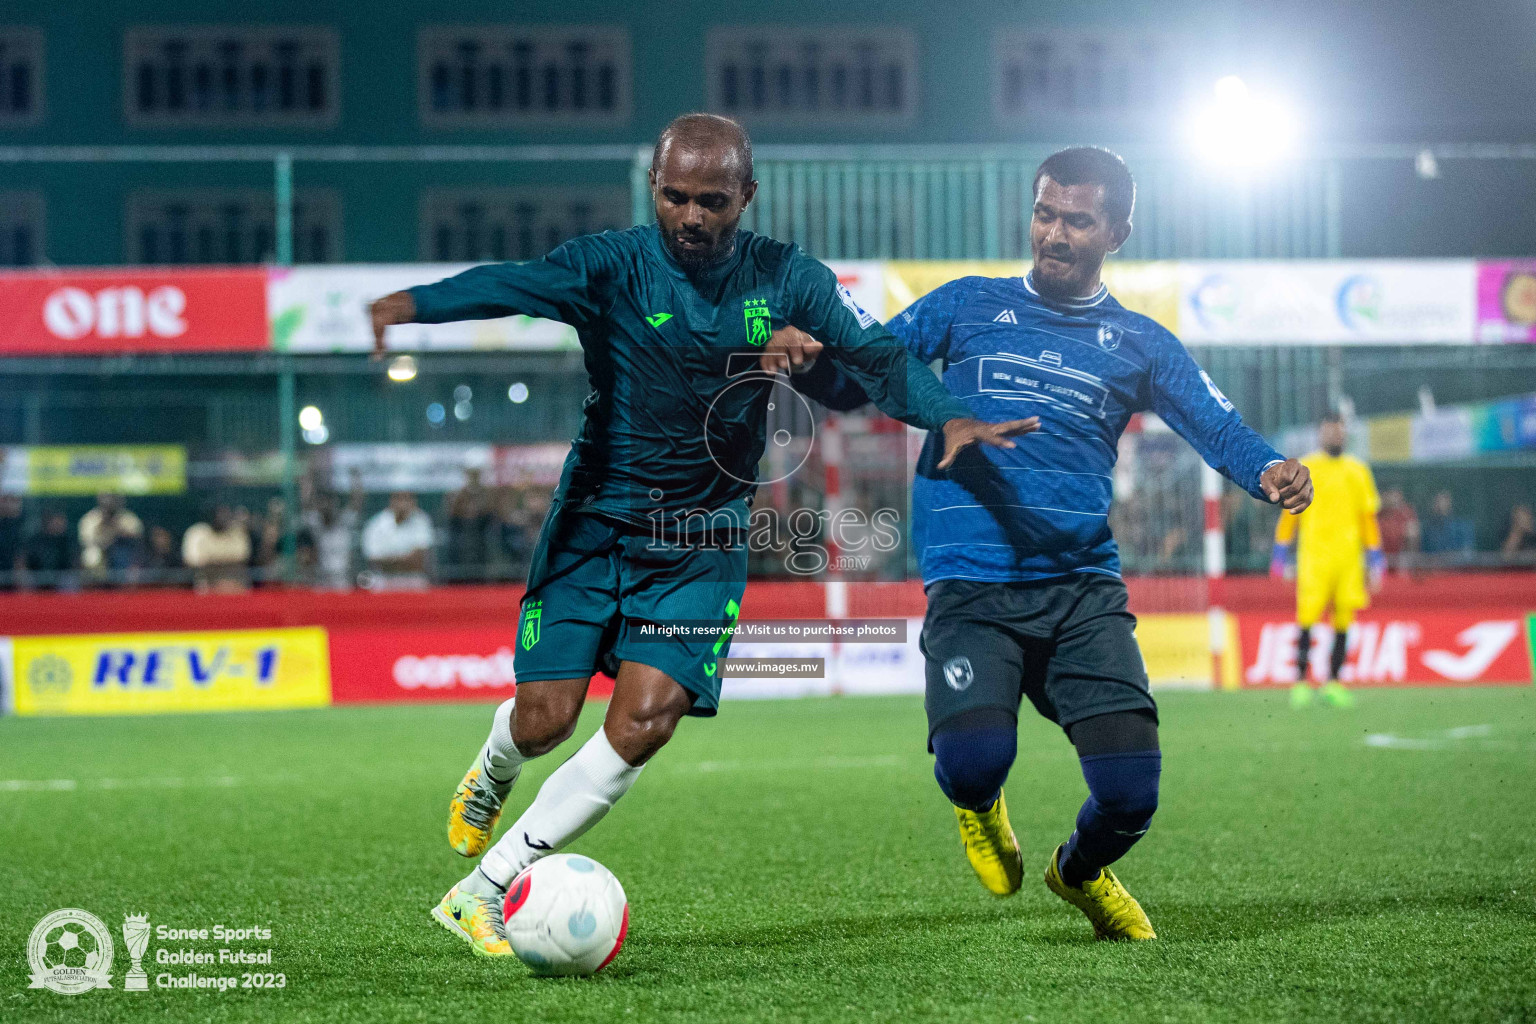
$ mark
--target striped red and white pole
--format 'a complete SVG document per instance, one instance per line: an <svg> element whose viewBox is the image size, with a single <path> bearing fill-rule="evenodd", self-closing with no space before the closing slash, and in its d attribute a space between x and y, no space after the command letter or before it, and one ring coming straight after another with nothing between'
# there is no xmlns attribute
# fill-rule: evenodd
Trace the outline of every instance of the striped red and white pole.
<svg viewBox="0 0 1536 1024"><path fill-rule="evenodd" d="M1223 491L1223 479L1219 472L1207 465L1202 464L1201 485L1204 513L1203 550L1203 565L1207 591L1209 639L1213 660L1213 682L1218 686L1222 684L1228 632L1224 601L1224 584L1226 573L1225 548L1225 535L1221 512L1221 499Z"/></svg>
<svg viewBox="0 0 1536 1024"><path fill-rule="evenodd" d="M844 451L842 431L839 416L830 413L824 422L821 433L822 457L824 476L824 507L828 529L824 530L824 546L828 560L825 585L825 613L829 619L845 618L848 614L847 584L834 567L838 565L839 550L832 525L838 522L838 516L843 507L841 472ZM841 694L840 666L841 644L834 638L829 653L828 672L830 689L833 694Z"/></svg>

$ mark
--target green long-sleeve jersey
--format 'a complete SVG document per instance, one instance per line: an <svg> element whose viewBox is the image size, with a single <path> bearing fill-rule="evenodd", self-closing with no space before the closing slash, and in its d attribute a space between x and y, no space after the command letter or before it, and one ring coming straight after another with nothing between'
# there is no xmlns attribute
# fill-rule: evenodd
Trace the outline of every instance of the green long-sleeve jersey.
<svg viewBox="0 0 1536 1024"><path fill-rule="evenodd" d="M584 402L584 421L565 465L560 494L565 503L640 525L681 514L734 509L745 519L763 452L771 379L757 371L757 356L774 329L788 323L822 341L836 364L859 382L882 412L928 430L971 413L871 315L860 309L829 268L791 245L742 230L732 255L698 270L685 270L671 257L655 225L574 238L535 262L483 265L443 281L411 289L418 323L436 323L522 314L566 322L577 330L592 391Z"/></svg>

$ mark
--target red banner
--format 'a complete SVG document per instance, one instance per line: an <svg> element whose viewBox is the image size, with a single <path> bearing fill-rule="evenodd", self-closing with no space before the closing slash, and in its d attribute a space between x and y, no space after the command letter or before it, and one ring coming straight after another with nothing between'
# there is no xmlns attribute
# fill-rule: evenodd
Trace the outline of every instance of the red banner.
<svg viewBox="0 0 1536 1024"><path fill-rule="evenodd" d="M1341 673L1341 681L1356 686L1434 685L1531 685L1532 669L1523 609L1472 612L1374 613L1358 619L1348 634L1346 663ZM1243 660L1242 685L1248 688L1289 684L1297 680L1298 630L1294 622L1277 616L1237 615ZM1326 679L1333 640L1333 631L1326 623L1313 627L1308 661L1312 680Z"/></svg>
<svg viewBox="0 0 1536 1024"><path fill-rule="evenodd" d="M265 268L228 268L220 269L136 269L101 271L28 271L0 274L0 307L6 314L0 325L0 355L64 356L136 352L261 350L269 347Z"/></svg>
<svg viewBox="0 0 1536 1024"><path fill-rule="evenodd" d="M514 658L515 628L479 626L412 629L374 629L334 628L329 631L333 698L334 703L375 702L502 701L515 691ZM600 675L594 679L588 695L606 698L612 691L612 680Z"/></svg>

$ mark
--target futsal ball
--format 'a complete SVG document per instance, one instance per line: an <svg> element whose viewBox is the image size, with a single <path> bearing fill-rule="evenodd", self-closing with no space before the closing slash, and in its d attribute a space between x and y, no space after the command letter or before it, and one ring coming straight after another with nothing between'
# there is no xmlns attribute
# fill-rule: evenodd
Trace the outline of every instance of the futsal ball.
<svg viewBox="0 0 1536 1024"><path fill-rule="evenodd" d="M590 975L608 965L618 955L627 931L629 912L625 892L616 877L598 862L580 855L556 854L539 860L516 876L507 890L504 906L505 932L514 953L538 975Z"/></svg>

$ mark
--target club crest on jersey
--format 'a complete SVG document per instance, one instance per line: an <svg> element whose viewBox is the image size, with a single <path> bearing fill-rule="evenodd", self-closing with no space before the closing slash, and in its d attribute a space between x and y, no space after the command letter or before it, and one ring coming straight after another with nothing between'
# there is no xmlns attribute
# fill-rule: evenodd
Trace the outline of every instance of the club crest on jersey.
<svg viewBox="0 0 1536 1024"><path fill-rule="evenodd" d="M963 691L969 688L974 679L973 668L967 656L959 656L950 659L943 664L943 672L947 685L955 691Z"/></svg>
<svg viewBox="0 0 1536 1024"><path fill-rule="evenodd" d="M1120 328L1108 323L1100 323L1097 334L1097 340L1100 347L1107 351L1115 351L1120 346L1123 333Z"/></svg>
<svg viewBox="0 0 1536 1024"><path fill-rule="evenodd" d="M995 318L993 322L1017 325L1018 321L1014 310L1010 308L1003 309Z"/></svg>
<svg viewBox="0 0 1536 1024"><path fill-rule="evenodd" d="M761 347L767 343L771 335L771 316L767 299L746 299L743 305L747 344Z"/></svg>

